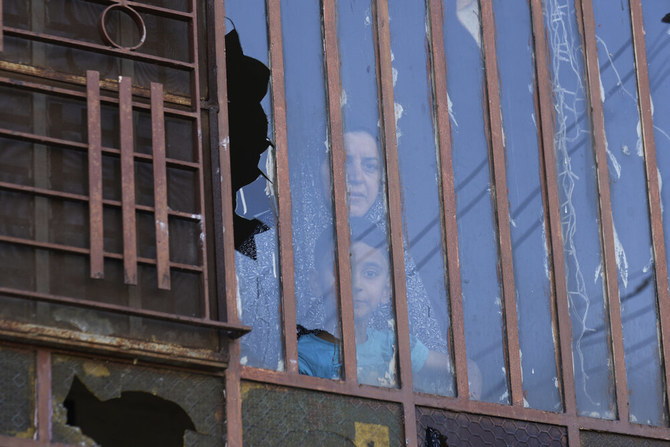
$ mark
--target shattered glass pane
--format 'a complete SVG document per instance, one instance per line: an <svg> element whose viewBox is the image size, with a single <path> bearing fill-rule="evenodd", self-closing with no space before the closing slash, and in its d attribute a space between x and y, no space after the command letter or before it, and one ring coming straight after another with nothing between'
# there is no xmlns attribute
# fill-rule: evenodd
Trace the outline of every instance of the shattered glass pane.
<svg viewBox="0 0 670 447"><path fill-rule="evenodd" d="M0 434L21 438L32 438L35 431L34 419L35 409L35 355L31 352L17 350L1 347L0 352Z"/></svg>
<svg viewBox="0 0 670 447"><path fill-rule="evenodd" d="M376 27L371 1L346 0L337 3L337 25L341 67L342 92L340 100L344 131L344 149L346 153L346 168L347 200L352 237L350 250L354 324L356 331L357 363L359 383L391 387L398 387L396 359L397 343L395 328L394 303L391 284L392 278L387 236L388 211L386 197L384 158L385 150L380 125L379 104L374 35Z"/></svg>
<svg viewBox="0 0 670 447"><path fill-rule="evenodd" d="M585 86L584 54L577 26L574 0L543 0L544 12L550 56L550 68L553 78L555 128L554 133L558 180L567 287L573 334L573 355L578 412L582 415L610 419L616 416L608 321L605 311L602 256L599 226L598 199L594 155Z"/></svg>
<svg viewBox="0 0 670 447"><path fill-rule="evenodd" d="M54 355L52 359L52 383L53 439L58 442L89 446L97 445L93 438L112 439L119 445L130 445L150 435L151 442L140 445L153 445L159 438L164 442L159 445L174 445L194 447L223 446L223 411L224 399L223 380L217 377L170 371L164 368L160 370L110 362ZM72 421L78 421L79 426L72 425ZM167 444L168 435L173 443ZM166 425L165 420L170 420L171 424ZM143 422L136 425L133 420Z"/></svg>
<svg viewBox="0 0 670 447"><path fill-rule="evenodd" d="M476 366L481 372L481 386L476 386L470 381L475 393L471 393L472 399L505 404L509 403L508 383L505 368L501 301L502 293L499 282L497 236L492 198L487 135L484 102L484 69L481 44L481 30L478 0L455 1L444 0L444 43L447 61L447 84L452 136L453 167L456 198L459 247L466 345L469 364L469 377L478 377ZM482 389L478 394L475 388Z"/></svg>
<svg viewBox="0 0 670 447"><path fill-rule="evenodd" d="M606 136L611 199L614 224L615 248L623 330L623 338L631 421L651 425L667 425L658 325L655 273L647 196L644 151L642 144L637 92L629 6L625 2L615 8L606 0L595 0L593 4L595 20Z"/></svg>
<svg viewBox="0 0 670 447"><path fill-rule="evenodd" d="M526 2L495 0L496 40L500 80L501 104L504 129L510 222L513 256L523 381L524 406L549 411L561 411L562 407L557 370L556 354L552 316L553 298L544 207L540 174L541 170L536 109L536 95L531 18L529 6Z"/></svg>
<svg viewBox="0 0 670 447"><path fill-rule="evenodd" d="M319 2L297 2L283 0L281 4L286 98L287 132L289 152L295 283L295 290L298 324L307 330L322 330L341 341L341 332L334 256L335 256L330 144L328 133L328 117L326 106L323 51ZM298 344L300 372L304 374L314 373L325 378L341 378L341 368L332 368L329 374L320 374L306 367L305 349L314 336L300 331ZM329 336L315 332L320 335L322 341ZM337 340L336 345L341 349L341 343ZM339 357L336 363L342 363Z"/></svg>
<svg viewBox="0 0 670 447"><path fill-rule="evenodd" d="M410 331L431 350L441 354L442 363L433 368L423 367L413 378L415 391L447 395L454 395L453 375L447 347L447 337L449 325L445 262L442 231L438 163L433 111L432 86L429 72L430 56L425 42L428 38L426 7L425 2L408 2L401 0L390 0L389 5L396 130L400 175L402 187L406 282Z"/></svg>
<svg viewBox="0 0 670 447"><path fill-rule="evenodd" d="M265 145L256 160L244 155L250 153L256 140L273 139L273 121L270 100L270 86L262 82L263 72L257 85L247 84L246 79L255 79L246 72L248 64L241 64L228 67L229 75L236 69L241 83L238 87L229 83L229 97L234 90L238 93L239 104L234 110L229 99L229 114L231 121L231 154L232 172L246 178L237 180L234 173L235 207L235 224L238 312L242 323L252 327L252 331L241 338L241 364L273 370L284 370L284 360L281 323L280 284L280 269L277 230L277 214L274 149ZM225 0L225 7L229 36L233 29L237 32L243 54L269 67L269 52L265 2L261 0ZM266 135L260 135L265 131L256 114L247 120L245 107L253 105L255 114L262 113L257 109L259 101L268 122Z"/></svg>

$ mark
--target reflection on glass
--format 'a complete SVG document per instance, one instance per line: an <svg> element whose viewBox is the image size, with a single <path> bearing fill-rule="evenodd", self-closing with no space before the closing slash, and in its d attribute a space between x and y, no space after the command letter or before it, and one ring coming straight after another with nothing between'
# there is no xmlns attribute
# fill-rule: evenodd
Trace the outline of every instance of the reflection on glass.
<svg viewBox="0 0 670 447"><path fill-rule="evenodd" d="M553 334L551 284L540 174L541 170L534 100L535 84L531 26L529 4L525 2L507 2L503 0L494 0L497 47L505 51L497 51L501 88L501 103L503 118L507 167L507 180L517 306L523 379L524 406L549 411L561 411L562 407L557 375L556 350Z"/></svg>
<svg viewBox="0 0 670 447"><path fill-rule="evenodd" d="M431 350L446 354L449 323L445 274L444 249L442 241L441 214L439 191L439 175L437 165L437 152L431 96L432 92L428 70L430 59L425 43L427 38L426 7L424 2L408 2L400 0L390 0L389 10L396 119L396 136L402 188L406 275L410 329ZM442 369L429 378L425 371L413 376L415 391L453 395L453 373L446 363Z"/></svg>
<svg viewBox="0 0 670 447"><path fill-rule="evenodd" d="M328 134L320 11L318 2L296 2L281 0L284 59L288 147L292 210L295 291L298 328L298 345L299 369L301 373L328 378L339 378L341 374L341 331L336 288L333 209Z"/></svg>
<svg viewBox="0 0 670 447"><path fill-rule="evenodd" d="M390 264L386 241L387 207L386 209L382 150L379 140L380 131L379 124L377 80L372 7L371 1L346 0L338 3L338 35L341 65L342 94L341 101L345 136L347 197L350 218L359 223L352 225L351 259L352 263L352 292L354 303L356 334L358 377L360 383L384 386L397 386L396 371L396 357L397 348L393 310L393 301L390 295ZM388 275L389 293L387 297L381 297L381 288L375 291L365 290L362 281L357 280L356 268L362 268L360 261L366 257L376 258L381 264L377 269L380 276ZM357 233L372 233L381 232L384 246L377 246L364 242L356 243ZM361 306L370 312L362 312ZM359 231L358 227L367 227Z"/></svg>
<svg viewBox="0 0 670 447"><path fill-rule="evenodd" d="M667 93L670 88L670 24L661 21L668 14L667 6L657 2L642 2L649 78L651 93L655 143L662 203L664 228L666 241L666 256L670 256L670 245L667 241L670 236L670 220L668 210L670 210L670 144L670 106L667 100ZM634 328L646 325L644 333L649 342L643 342L641 336L635 348L640 354L629 367L628 352L626 356L629 388L639 390L631 395L631 421L635 415L637 422L668 426L667 408L663 407L665 400L663 396L663 381L659 374L658 341L656 331L656 308L652 301L646 300L645 319L654 323L632 321L624 315L624 342L627 336L626 327L631 322ZM637 292L647 277L649 284L640 291L644 294L655 294L653 267L639 269L642 264L638 264L635 281L629 288ZM626 211L630 205L636 207L644 205L644 213L633 211L636 218L631 220L639 222L638 215L647 218L646 195L643 199L637 199L636 203L626 202ZM642 164L642 147L635 146L630 157L637 163ZM632 80L624 85L632 84L627 90L635 93L635 78L631 75ZM622 311L627 306L622 292ZM644 172L638 177L638 182L644 182ZM626 69L631 70L633 66L632 60ZM644 254L650 258L651 251ZM650 409L646 409L644 405L650 405ZM628 368L637 366L633 371ZM649 390L648 396L643 390ZM634 401L636 405L634 413L633 408ZM640 263L643 256L640 252ZM621 74L622 79L627 74ZM636 143L640 141L637 135ZM659 387L658 391L652 387ZM648 410L653 410L651 415Z"/></svg>
<svg viewBox="0 0 670 447"><path fill-rule="evenodd" d="M479 395L471 393L474 399L509 404L508 386L505 368L500 286L498 280L498 263L497 238L492 204L491 185L483 103L484 70L480 42L479 3L475 0L444 0L444 42L448 68L447 83L453 144L453 165L457 204L457 216L466 346L469 363L469 377L477 376L476 365L481 372L482 388Z"/></svg>
<svg viewBox="0 0 670 447"><path fill-rule="evenodd" d="M558 181L567 288L573 335L573 354L578 414L610 419L616 415L608 323L605 312L604 287L602 273L602 260L599 227L598 202L594 155L591 143L591 131L586 98L583 49L577 27L574 0L544 0L544 10L553 79L555 125L554 144L556 153Z"/></svg>
<svg viewBox="0 0 670 447"><path fill-rule="evenodd" d="M253 94L255 88L263 91L264 85L248 85L247 80L269 77L269 71L264 73L257 63L252 64L259 72L255 78L245 71L248 67L243 58L230 61L232 45L226 37L230 126L231 142L231 168L233 188L237 192L234 223L239 312L241 321L254 329L241 339L241 364L280 371L284 368L281 322L279 267L276 226L276 207L273 185L261 176L262 171L272 180L275 167L265 138L272 133L264 115L270 116L269 95L259 104L260 98ZM253 58L267 66L268 51L265 6L263 1L248 1L228 0L225 5L227 17L234 23L245 56ZM233 26L228 22L228 36Z"/></svg>

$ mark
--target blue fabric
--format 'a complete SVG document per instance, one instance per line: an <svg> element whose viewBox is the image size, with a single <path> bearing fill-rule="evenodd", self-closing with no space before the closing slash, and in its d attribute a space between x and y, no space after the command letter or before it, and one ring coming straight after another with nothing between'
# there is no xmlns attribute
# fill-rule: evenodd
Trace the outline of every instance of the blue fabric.
<svg viewBox="0 0 670 447"><path fill-rule="evenodd" d="M340 370L342 365L340 360L339 347L335 344L318 337L312 333L301 336L298 340L298 350L299 370L300 374L333 379L340 379Z"/></svg>
<svg viewBox="0 0 670 447"><path fill-rule="evenodd" d="M392 386L396 385L395 374L395 337L391 331L367 328L367 341L356 345L357 359L357 369L359 383L381 386ZM314 334L307 334L299 338L298 345L299 370L301 374L334 379L339 378L342 365L340 358L339 346L318 337ZM418 373L424 365L430 352L428 348L414 336L410 336L411 359L413 372Z"/></svg>

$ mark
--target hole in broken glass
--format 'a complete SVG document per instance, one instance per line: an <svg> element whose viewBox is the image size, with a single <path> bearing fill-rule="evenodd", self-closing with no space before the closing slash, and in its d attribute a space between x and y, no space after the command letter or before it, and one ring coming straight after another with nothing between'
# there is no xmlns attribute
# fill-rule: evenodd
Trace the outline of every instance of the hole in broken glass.
<svg viewBox="0 0 670 447"><path fill-rule="evenodd" d="M123 391L119 397L101 401L75 374L72 384L63 404L67 411L67 425L78 427L84 435L89 437L102 447L125 447L155 445L170 447L180 447L184 445L184 435L187 430L195 431L194 423L186 412L175 403L147 392L137 391Z"/></svg>

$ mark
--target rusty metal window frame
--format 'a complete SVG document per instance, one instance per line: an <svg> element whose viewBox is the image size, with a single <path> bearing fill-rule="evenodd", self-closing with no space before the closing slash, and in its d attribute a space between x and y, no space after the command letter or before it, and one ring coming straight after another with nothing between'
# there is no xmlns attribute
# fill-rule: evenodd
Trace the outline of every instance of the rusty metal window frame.
<svg viewBox="0 0 670 447"><path fill-rule="evenodd" d="M552 94L541 0L528 0L531 6L537 81L536 89L542 145L544 197L550 241L560 363L559 379L561 384L564 408L563 413L551 413L523 407L515 297L501 123L499 112L499 91L493 14L491 0L481 0L491 154L496 201L506 329L507 367L510 382L511 406L469 400L468 394L467 363L460 285L456 216L446 84L447 67L442 40L442 0L426 0L430 14L432 71L434 78L442 189L443 221L446 243L452 324L451 333L455 361L457 397L441 397L413 392L410 362L407 305L400 299L397 303L398 340L401 387L393 390L357 384L353 331L343 331L344 378L341 382L298 375L290 207L283 68L280 1L268 1L268 25L270 33L277 160L283 320L287 372L276 372L241 366L234 360L226 371L227 440L230 446L243 446L242 433L240 380L247 380L400 403L404 408L405 422L404 433L410 445L416 445L417 433L415 407L420 406L544 423L567 428L569 446L580 446L580 430L592 430L635 435L660 440L670 440L670 429L630 423L621 325L608 176L604 143L604 118L600 97L592 0L575 0L584 44L598 175L602 235L612 349L615 361L617 420L607 420L578 416L572 360L571 323L568 307L560 227L559 202L553 145ZM666 396L670 393L670 301L654 141L641 0L629 0L649 197L656 276ZM404 266L397 159L393 113L393 89L389 77L382 75L379 82L389 187L388 196L395 291L401 297L404 290ZM339 110L340 82L335 0L321 0L330 125L334 171L343 172L344 158L341 115ZM349 241L344 178L334 177L334 188L340 298L344 328L353 328L353 311L350 298L351 274L347 257ZM218 133L215 139L222 186L215 212L219 214L223 228L232 228L232 209L227 108L219 107L216 119ZM47 445L63 447L49 442L50 405L49 352L38 351L38 441L0 437L9 446ZM223 253L217 253L217 276L225 280L225 305L228 325L238 326L232 231L222 233ZM208 3L214 18L214 55L217 66L216 89L217 104L227 104L225 69L225 12L222 0ZM374 0L379 72L390 73L390 42L387 0ZM12 135L26 140L54 144L73 144L30 135ZM231 342L230 359L239 358L239 342ZM22 33L3 26L0 36ZM82 97L81 93L56 89L57 93ZM0 78L0 84L18 86L9 78ZM24 84L21 88L41 89L40 84ZM32 188L31 193L48 195L52 193ZM175 108L170 113L189 114ZM192 116L200 120L199 108ZM102 98L116 104L116 98Z"/></svg>
<svg viewBox="0 0 670 447"><path fill-rule="evenodd" d="M200 76L198 60L202 59L199 48L198 0L189 0L189 12L172 10L144 3L111 0L103 2L111 7L125 8L139 16L137 11L174 19L187 24L189 61L185 62L151 55L116 45L102 45L7 26L0 20L0 36L12 36L32 41L50 43L187 70L190 79L191 99L164 93L161 84L152 84L150 89L132 88L128 77L123 77L117 82L100 81L98 72L88 71L85 78L37 69L28 80L13 77L13 73L25 74L31 67L4 62L0 66L9 75L0 77L0 86L75 99L87 104L89 141L82 143L9 129L0 129L0 137L87 152L89 160L89 195L67 193L43 188L1 182L0 188L31 195L89 204L90 249L1 235L0 241L18 245L86 256L90 257L90 277L104 278L103 266L105 258L123 261L126 284L137 284L137 264L154 265L158 271L158 289L170 289L170 268L198 273L202 291L200 296L202 315L194 316L138 308L0 286L0 293L32 300L63 304L213 329L230 338L238 337L250 329L239 324L227 322L225 309L219 309L218 315L213 314L211 303L209 281L215 281L218 275L208 275L208 250L215 251L213 242L204 243L199 249L198 265L169 261L168 216L202 223L204 233L206 219L216 219L216 207L212 216L206 216L204 173L206 167L201 138L194 137L195 162L166 158L164 118L173 115L192 122L199 136L201 132ZM102 198L101 161L103 155L120 158L122 165L132 168L134 162L153 163L155 195L159 196L152 207L135 203L132 169L122 173L122 201L110 200ZM166 168L171 166L195 172L199 215L168 209ZM105 252L102 242L102 212L104 206L122 210L124 234L123 253ZM139 257L136 247L135 216L136 212L156 214L156 259ZM133 152L132 115L133 109L151 113L152 141L160 149L152 155ZM103 147L100 136L101 104L118 106L121 128L120 149ZM57 87L49 81L60 81ZM224 300L218 298L219 308ZM150 102L142 101L145 96Z"/></svg>
<svg viewBox="0 0 670 447"><path fill-rule="evenodd" d="M288 191L288 168L280 2L268 1L268 24L273 83L273 101L277 150L277 193L280 211L279 224L282 277L283 328L287 371L278 372L230 364L227 391L236 397L228 401L228 443L232 446L242 446L240 379L400 403L404 409L404 430L408 445L416 445L417 433L415 407L422 406L556 425L567 429L569 447L580 446L580 430L593 430L632 435L670 441L670 428L636 424L629 421L625 364L623 360L623 339L614 250L614 238L604 137L603 107L600 98L598 65L592 0L575 0L587 71L587 83L598 171L601 223L612 350L615 360L617 419L609 420L580 416L577 411L572 353L571 321L568 307L553 136L552 93L542 0L530 0L536 75L535 95L538 106L541 147L543 196L550 253L554 303L553 319L558 331L559 382L562 391L563 413L553 413L524 407L506 177L493 11L491 0L480 0L489 132L498 235L505 330L506 360L511 397L510 406L469 400L459 265L453 169L446 85L446 65L442 37L442 0L426 0L431 31L430 42L438 134L444 233L446 238L452 346L455 362L457 398L414 393L410 363L407 303L400 298L396 303L401 388L389 389L357 384L353 332L353 310L351 304L351 272L347 257L349 242L344 178L333 175L337 262L343 332L344 378L338 381L298 375L290 209L290 195ZM670 391L670 315L667 271L651 112L649 80L647 72L641 0L629 0L649 197L658 297L666 397ZM401 210L395 130L387 0L372 0L379 80L381 119L385 144L393 276L396 295L402 297L405 292ZM339 102L341 85L336 25L336 0L321 0L321 12L328 97L329 140L332 145L333 172L344 172L343 130ZM222 41L224 30L218 30L224 16L224 7L217 2L217 43ZM236 304L233 293L228 286L228 310L234 312ZM225 136L226 119L220 114L220 128ZM219 87L225 86L225 79L219 78ZM225 246L232 247L230 234ZM224 200L224 209L232 205ZM235 261L229 252L229 262Z"/></svg>

